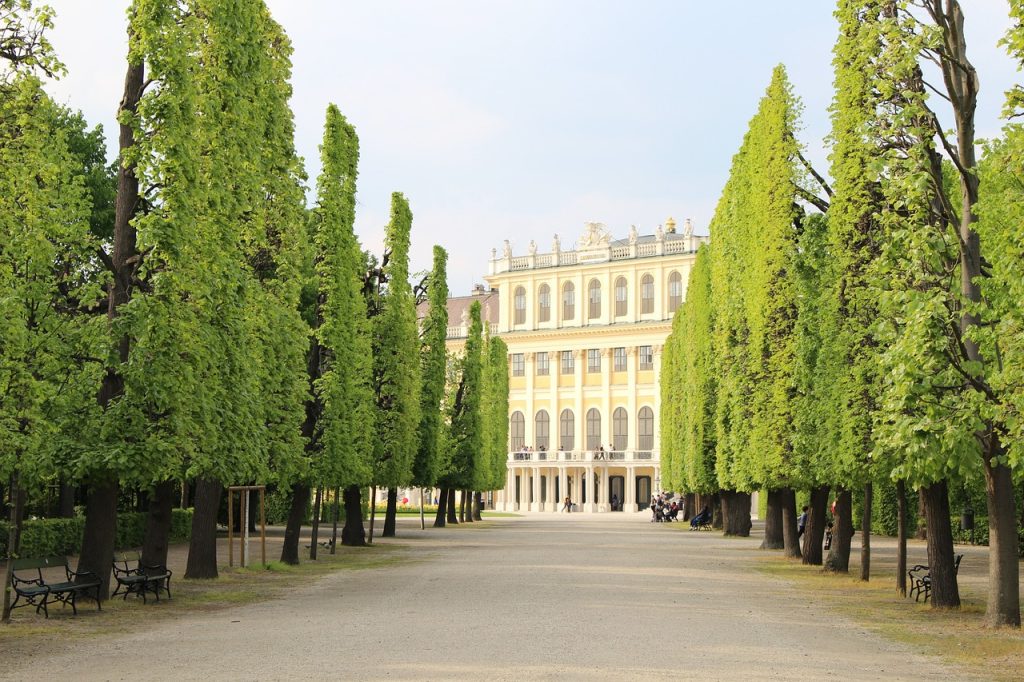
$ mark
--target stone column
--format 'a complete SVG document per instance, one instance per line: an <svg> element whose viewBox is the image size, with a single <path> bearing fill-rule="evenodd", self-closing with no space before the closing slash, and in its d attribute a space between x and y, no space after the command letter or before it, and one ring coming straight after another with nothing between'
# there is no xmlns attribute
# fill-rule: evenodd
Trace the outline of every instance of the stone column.
<svg viewBox="0 0 1024 682"><path fill-rule="evenodd" d="M524 419L524 429L525 443L536 450L535 416L534 397L535 376L536 372L535 357L534 353L530 352L524 354L525 378L525 393L526 403Z"/></svg>
<svg viewBox="0 0 1024 682"><path fill-rule="evenodd" d="M601 511L611 511L610 503L609 476L608 464L606 463L601 469L601 484L600 493Z"/></svg>
<svg viewBox="0 0 1024 682"><path fill-rule="evenodd" d="M638 390L637 383L638 351L637 346L630 346L626 348L627 360L627 431L628 435L627 444L627 450L635 451L637 447L638 419L637 404L637 394Z"/></svg>
<svg viewBox="0 0 1024 682"><path fill-rule="evenodd" d="M634 466L628 466L626 475L624 496L625 500L623 508L624 512L636 512L638 508L636 497L636 471Z"/></svg>
<svg viewBox="0 0 1024 682"><path fill-rule="evenodd" d="M558 511L557 500L555 493L555 478L557 470L550 467L547 470L546 484L547 490L547 511L556 512Z"/></svg>
<svg viewBox="0 0 1024 682"><path fill-rule="evenodd" d="M529 506L529 511L541 511L544 506L541 500L541 471L540 467L534 466L529 474L534 484L534 501Z"/></svg>
<svg viewBox="0 0 1024 682"><path fill-rule="evenodd" d="M518 504L517 509L523 511L528 511L530 508L530 496L532 488L532 484L530 480L530 468L525 466L520 469L520 478Z"/></svg>
<svg viewBox="0 0 1024 682"><path fill-rule="evenodd" d="M613 443L612 395L611 394L611 376L613 363L612 348L602 348L600 352L602 365L602 391L603 399L602 432L602 444L610 450Z"/></svg>
<svg viewBox="0 0 1024 682"><path fill-rule="evenodd" d="M653 367L655 379L654 405L653 409L655 422L653 431L652 456L654 462L660 461L660 432L661 400L660 381L661 361L663 345L656 345L652 347L653 361Z"/></svg>
<svg viewBox="0 0 1024 682"><path fill-rule="evenodd" d="M557 500L556 510L561 510L565 497L571 497L571 493L568 492L568 482L567 470L564 466L559 469L559 496L561 499Z"/></svg>
<svg viewBox="0 0 1024 682"><path fill-rule="evenodd" d="M575 444L574 449L581 452L586 450L585 435L585 416L583 396L583 365L585 361L585 354L580 348L572 351L574 362L574 434Z"/></svg>
<svg viewBox="0 0 1024 682"><path fill-rule="evenodd" d="M595 496L594 475L595 470L592 461L587 466L585 472L587 487L587 502L584 509L585 512L593 513L598 510L597 501Z"/></svg>

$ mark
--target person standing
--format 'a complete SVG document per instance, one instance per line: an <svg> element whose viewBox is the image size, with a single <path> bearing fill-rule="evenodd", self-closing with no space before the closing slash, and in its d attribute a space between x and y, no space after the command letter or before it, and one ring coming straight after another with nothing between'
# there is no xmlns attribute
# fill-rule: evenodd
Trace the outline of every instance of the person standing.
<svg viewBox="0 0 1024 682"><path fill-rule="evenodd" d="M563 504L562 512L571 513L571 499L567 496L564 501L564 506Z"/></svg>
<svg viewBox="0 0 1024 682"><path fill-rule="evenodd" d="M801 515L798 518L798 538L802 536L805 531L808 515L809 506L803 506Z"/></svg>

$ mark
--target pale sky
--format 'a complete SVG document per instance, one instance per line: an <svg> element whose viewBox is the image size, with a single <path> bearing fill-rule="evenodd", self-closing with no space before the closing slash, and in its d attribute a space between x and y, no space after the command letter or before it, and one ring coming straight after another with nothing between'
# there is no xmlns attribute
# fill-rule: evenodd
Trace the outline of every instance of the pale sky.
<svg viewBox="0 0 1024 682"><path fill-rule="evenodd" d="M692 218L698 232L705 234L731 161L776 63L783 62L805 107L801 138L817 168L827 173L825 138L832 84L831 55L836 29L829 0L619 0L419 0L267 0L293 42L293 100L299 153L304 157L312 188L319 170L318 149L326 104L335 102L355 126L362 142L356 228L363 245L379 253L392 190L406 193L414 213L411 271L429 269L432 244L441 243L450 252L449 283L453 295L464 294L486 273L491 252L509 238L517 255L524 253L531 238L546 253L556 232L568 249L589 221L603 222L615 237L625 237L631 224L647 235L668 218ZM111 150L116 146L115 114L125 71L125 0L47 0L58 11L52 40L69 74L50 88L57 98L105 128ZM964 0L970 55L981 76L979 135L997 134L1004 90L1020 79L1015 65L995 43L1009 25L1005 0Z"/></svg>

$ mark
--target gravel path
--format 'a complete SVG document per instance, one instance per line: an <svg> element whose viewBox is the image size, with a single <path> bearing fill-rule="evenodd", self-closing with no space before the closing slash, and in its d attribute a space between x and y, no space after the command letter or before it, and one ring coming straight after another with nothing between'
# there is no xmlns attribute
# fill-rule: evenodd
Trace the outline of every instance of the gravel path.
<svg viewBox="0 0 1024 682"><path fill-rule="evenodd" d="M729 539L648 523L646 515L548 515L495 519L483 525L420 531L416 520L401 520L398 539L418 560L387 567L334 573L284 599L160 621L146 632L75 640L36 660L5 661L3 675L16 679L395 679L399 680L640 679L964 679L963 673L867 632L843 617L807 603L784 582L754 570L759 539Z"/></svg>

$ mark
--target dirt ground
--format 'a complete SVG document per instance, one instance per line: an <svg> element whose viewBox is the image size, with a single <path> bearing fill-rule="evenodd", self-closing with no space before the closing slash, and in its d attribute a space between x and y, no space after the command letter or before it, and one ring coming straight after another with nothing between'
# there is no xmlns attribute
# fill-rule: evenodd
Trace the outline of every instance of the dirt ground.
<svg viewBox="0 0 1024 682"><path fill-rule="evenodd" d="M3 661L3 679L319 679L400 680L471 679L504 680L533 679L970 679L971 675L876 635L820 604L811 603L789 583L758 571L760 534L742 540L648 524L647 515L531 514L453 528L419 530L418 519L399 519L399 538L378 541L402 545L410 560L367 570L335 572L300 585L284 598L157 619L145 630L55 641L40 635L41 655ZM965 591L984 590L986 549L967 547L960 580ZM875 540L874 562L891 561L893 542ZM169 562L179 576L184 572L184 547L175 547ZM910 562L924 561L924 544L911 543ZM281 539L268 540L268 558L277 559ZM259 543L252 542L253 556L259 558ZM226 563L226 544L219 557Z"/></svg>

